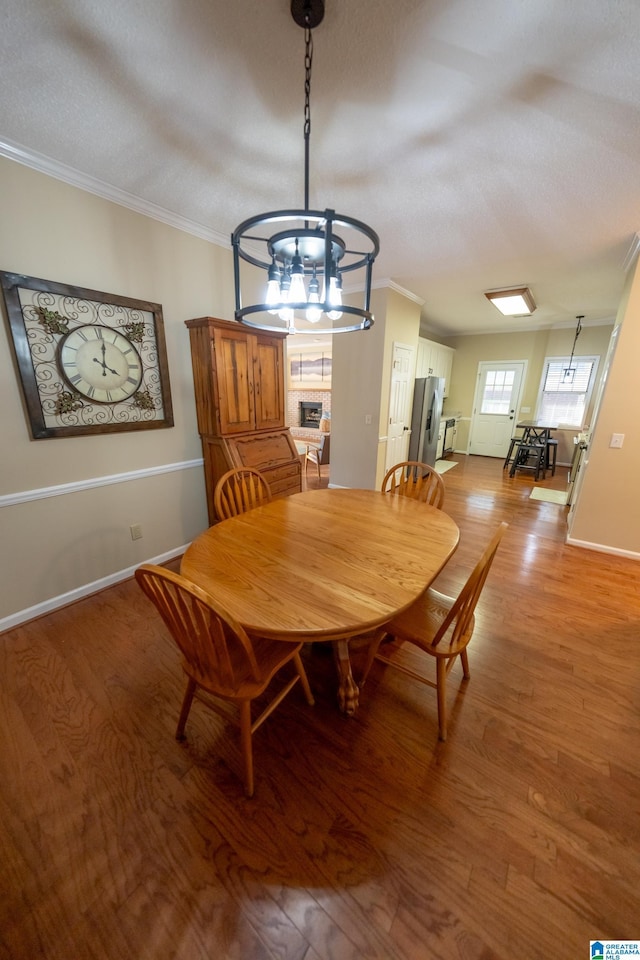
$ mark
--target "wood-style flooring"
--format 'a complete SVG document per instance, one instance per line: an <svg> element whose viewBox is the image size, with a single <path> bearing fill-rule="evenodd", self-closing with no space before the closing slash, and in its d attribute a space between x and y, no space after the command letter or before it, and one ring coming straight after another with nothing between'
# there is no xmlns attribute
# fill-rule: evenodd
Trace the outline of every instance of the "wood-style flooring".
<svg viewBox="0 0 640 960"><path fill-rule="evenodd" d="M445 506L461 528L461 545L438 581L442 589L456 592L499 520L510 524L482 596L470 653L471 680L461 686L459 666L451 673L449 739L438 743L435 691L374 664L356 718L346 719L336 711L334 665L325 648L306 648L305 661L317 703L312 709L295 690L255 736L256 794L244 798L236 730L195 703L183 744L173 738L184 685L176 653L159 617L132 580L0 636L0 713L2 732L0 795L0 957L15 960L268 960L542 960L587 960L590 940L640 938L640 567L636 562L565 545L567 507L529 500L530 476L505 477L499 460L458 456L459 465L445 474ZM542 484L562 488L566 469Z"/></svg>

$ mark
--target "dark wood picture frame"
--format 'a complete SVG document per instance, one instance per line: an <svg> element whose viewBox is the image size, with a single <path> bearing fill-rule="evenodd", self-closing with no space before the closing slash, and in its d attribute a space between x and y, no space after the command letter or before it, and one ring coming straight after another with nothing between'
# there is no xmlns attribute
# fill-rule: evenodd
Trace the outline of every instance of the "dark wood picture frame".
<svg viewBox="0 0 640 960"><path fill-rule="evenodd" d="M172 427L174 423L162 309L159 304L7 272L0 272L0 278L17 368L32 438L42 439L154 429ZM136 377L127 388L117 388L111 393L101 389L93 399L91 386L78 387L70 376L63 349L66 338L74 332L77 343L79 331L96 334L96 367L90 366L93 372L118 372L105 363L105 353L97 345L104 342L119 360L123 346L135 359ZM121 345L119 353L114 344Z"/></svg>

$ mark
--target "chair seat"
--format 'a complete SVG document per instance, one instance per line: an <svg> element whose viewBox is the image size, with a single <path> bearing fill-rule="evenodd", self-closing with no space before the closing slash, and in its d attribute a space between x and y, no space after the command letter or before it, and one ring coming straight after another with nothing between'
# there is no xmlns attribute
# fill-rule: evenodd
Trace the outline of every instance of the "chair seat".
<svg viewBox="0 0 640 960"><path fill-rule="evenodd" d="M475 620L472 614L467 628L456 643L442 642L435 647L430 645L457 600L430 587L411 607L395 618L387 627L388 633L402 640L408 641L436 657L448 658L459 654L467 645L473 630ZM391 645L385 647L385 656L387 656Z"/></svg>
<svg viewBox="0 0 640 960"><path fill-rule="evenodd" d="M135 570L136 581L155 606L182 654L182 665L188 679L176 730L176 739L183 741L186 723L195 697L205 706L229 719L227 704L235 705L240 731L240 742L243 759L245 792L248 797L253 796L254 786L252 737L254 733L299 682L309 705L314 702L300 654L302 643L297 644L265 638L255 641L247 634L242 626L220 608L212 596L180 575L155 564L143 564ZM293 675L262 708L258 717L252 719L252 702L266 690L275 674L287 664L291 664Z"/></svg>
<svg viewBox="0 0 640 960"><path fill-rule="evenodd" d="M361 686L365 682L374 660L387 664L405 674L436 689L437 693L439 738L445 741L447 736L446 693L446 678L459 656L465 680L470 677L467 648L473 633L475 608L501 539L509 525L502 521L457 597L453 598L432 588L427 589L418 600L386 625L387 636L391 636L392 642L381 645L386 638L380 630L370 644L363 672ZM435 680L431 680L413 665L412 650L421 657L423 652L435 658Z"/></svg>
<svg viewBox="0 0 640 960"><path fill-rule="evenodd" d="M250 664L244 652L236 646L232 646L225 652L235 683L233 688L221 681L220 674L212 668L212 663L202 663L197 666L183 658L182 665L186 674L211 694L229 699L252 699L262 694L280 668L302 648L302 643L296 644L261 637L259 644L259 679L253 676Z"/></svg>

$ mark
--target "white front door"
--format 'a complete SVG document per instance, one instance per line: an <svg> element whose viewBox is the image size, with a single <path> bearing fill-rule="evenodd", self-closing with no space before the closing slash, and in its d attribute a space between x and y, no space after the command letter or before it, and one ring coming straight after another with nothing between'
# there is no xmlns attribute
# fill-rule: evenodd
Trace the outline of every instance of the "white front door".
<svg viewBox="0 0 640 960"><path fill-rule="evenodd" d="M414 367L414 347L394 342L393 348L387 435L387 443L385 469L387 470L396 463L406 460L410 433L410 419L411 415L410 404L411 399L410 390L412 383L412 374Z"/></svg>
<svg viewBox="0 0 640 960"><path fill-rule="evenodd" d="M476 392L470 433L469 454L505 458L508 452L510 440L517 420L526 365L525 361L517 362L479 362Z"/></svg>

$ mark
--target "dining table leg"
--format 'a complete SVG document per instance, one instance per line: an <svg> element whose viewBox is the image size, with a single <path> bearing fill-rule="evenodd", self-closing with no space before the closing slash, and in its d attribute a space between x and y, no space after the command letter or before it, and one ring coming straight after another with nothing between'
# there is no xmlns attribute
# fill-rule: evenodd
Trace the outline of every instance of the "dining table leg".
<svg viewBox="0 0 640 960"><path fill-rule="evenodd" d="M340 710L347 716L353 716L357 711L359 699L359 689L353 677L349 649L349 641L345 639L333 641L334 657L338 674L338 702Z"/></svg>

